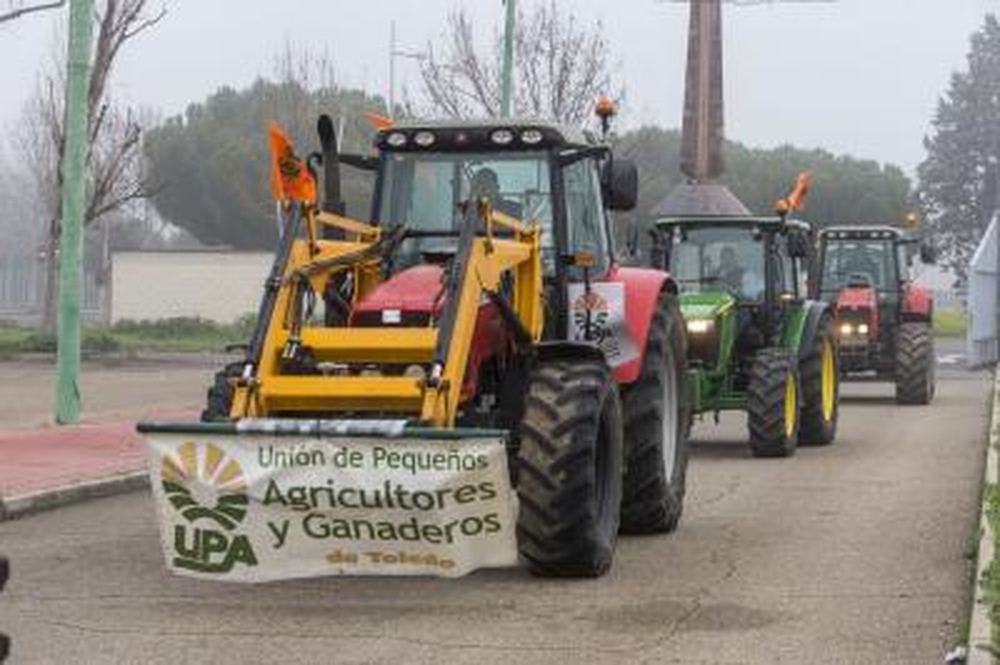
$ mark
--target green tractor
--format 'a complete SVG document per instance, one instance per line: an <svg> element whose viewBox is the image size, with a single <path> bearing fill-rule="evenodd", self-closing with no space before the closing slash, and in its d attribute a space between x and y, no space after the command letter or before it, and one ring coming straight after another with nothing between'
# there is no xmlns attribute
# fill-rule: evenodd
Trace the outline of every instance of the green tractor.
<svg viewBox="0 0 1000 665"><path fill-rule="evenodd" d="M693 415L697 416L729 410L747 412L751 451L757 457L785 457L794 454L798 444L824 445L834 441L838 417L839 375L833 312L828 304L808 299L806 286L812 246L812 231L807 223L787 218L788 200L780 202L775 217L737 216L688 216L658 219L655 224L651 263L669 271L678 285L680 306L687 332Z"/></svg>

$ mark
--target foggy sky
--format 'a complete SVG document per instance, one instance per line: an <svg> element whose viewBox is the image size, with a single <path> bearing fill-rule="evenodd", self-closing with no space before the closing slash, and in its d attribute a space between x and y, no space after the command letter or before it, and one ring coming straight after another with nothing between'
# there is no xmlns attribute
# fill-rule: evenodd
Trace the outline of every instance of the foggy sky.
<svg viewBox="0 0 1000 665"><path fill-rule="evenodd" d="M952 72L964 67L971 33L981 25L985 11L1000 11L1000 0L841 0L834 2L776 2L749 6L727 5L724 11L726 137L760 148L786 143L899 164L911 173L924 156L922 141ZM160 24L124 48L113 83L113 93L124 102L157 108L165 115L181 114L188 103L200 101L221 85L242 86L273 72L275 57L288 44L331 56L341 85L364 87L387 95L389 18L396 17L399 48L418 51L441 36L448 11L463 5L475 16L478 33L490 37L503 18L501 0L284 0L162 0L169 12ZM560 0L586 24L602 20L628 96L621 123L630 128L646 122L676 128L680 121L687 20L686 5L656 0ZM44 65L51 60L52 43L59 33L59 15L49 12L0 25L0 124L9 135ZM417 63L397 59L398 100L404 86L416 90L419 76ZM517 0L527 8L538 0Z"/></svg>

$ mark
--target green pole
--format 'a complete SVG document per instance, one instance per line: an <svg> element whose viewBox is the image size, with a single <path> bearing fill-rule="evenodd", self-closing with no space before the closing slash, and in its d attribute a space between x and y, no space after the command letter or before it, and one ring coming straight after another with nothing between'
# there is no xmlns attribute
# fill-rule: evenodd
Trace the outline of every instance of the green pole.
<svg viewBox="0 0 1000 665"><path fill-rule="evenodd" d="M67 65L67 84L65 104L65 151L62 162L63 175L61 228L59 248L59 291L57 377L55 419L58 424L74 424L79 422L80 412L79 374L80 368L80 329L82 260L82 231L86 181L85 174L88 150L88 92L90 73L92 30L92 0L71 0Z"/></svg>
<svg viewBox="0 0 1000 665"><path fill-rule="evenodd" d="M504 0L506 5L506 12L502 76L501 87L501 118L510 118L511 108L512 73L513 61L513 47L515 23L515 0Z"/></svg>

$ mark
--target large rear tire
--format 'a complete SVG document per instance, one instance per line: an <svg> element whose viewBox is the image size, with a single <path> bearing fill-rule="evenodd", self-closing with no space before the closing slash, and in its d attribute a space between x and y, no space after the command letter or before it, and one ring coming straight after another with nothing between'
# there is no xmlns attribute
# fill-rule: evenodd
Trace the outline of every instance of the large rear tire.
<svg viewBox="0 0 1000 665"><path fill-rule="evenodd" d="M561 360L540 363L530 377L521 428L517 472L517 490L520 503L517 533L520 555L532 573L543 576L594 577L604 574L611 564L617 539L622 493L623 450L621 408L617 386L605 362L597 360Z"/></svg>
<svg viewBox="0 0 1000 665"><path fill-rule="evenodd" d="M926 405L933 399L935 388L935 356L930 328L926 323L916 322L902 323L898 330L896 357L896 400L898 404L913 405Z"/></svg>
<svg viewBox="0 0 1000 665"><path fill-rule="evenodd" d="M799 443L803 445L826 445L832 443L835 438L839 414L839 372L833 319L828 316L823 316L820 321L812 345L807 354L799 363L800 380L802 389L802 403L800 417Z"/></svg>
<svg viewBox="0 0 1000 665"><path fill-rule="evenodd" d="M645 353L638 380L621 388L625 438L626 465L622 505L621 531L629 533L659 533L675 531L682 513L688 458L688 436L691 414L685 370L686 344L682 320L675 296L662 294L650 326Z"/></svg>
<svg viewBox="0 0 1000 665"><path fill-rule="evenodd" d="M760 351L754 359L749 380L747 408L751 450L755 457L787 457L793 455L796 449L799 431L800 392L798 383L797 364L792 354L784 349L771 348Z"/></svg>

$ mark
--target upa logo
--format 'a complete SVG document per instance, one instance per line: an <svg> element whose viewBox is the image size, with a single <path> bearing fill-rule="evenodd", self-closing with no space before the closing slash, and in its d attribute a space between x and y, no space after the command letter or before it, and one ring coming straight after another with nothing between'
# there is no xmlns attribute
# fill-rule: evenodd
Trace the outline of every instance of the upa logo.
<svg viewBox="0 0 1000 665"><path fill-rule="evenodd" d="M174 525L174 566L205 573L227 573L238 563L250 566L257 565L257 560L247 535L233 533L245 518L249 501L246 484L240 464L214 443L198 444L188 440L177 447L175 454L163 456L161 464L162 487L169 502L188 524L180 523Z"/></svg>

